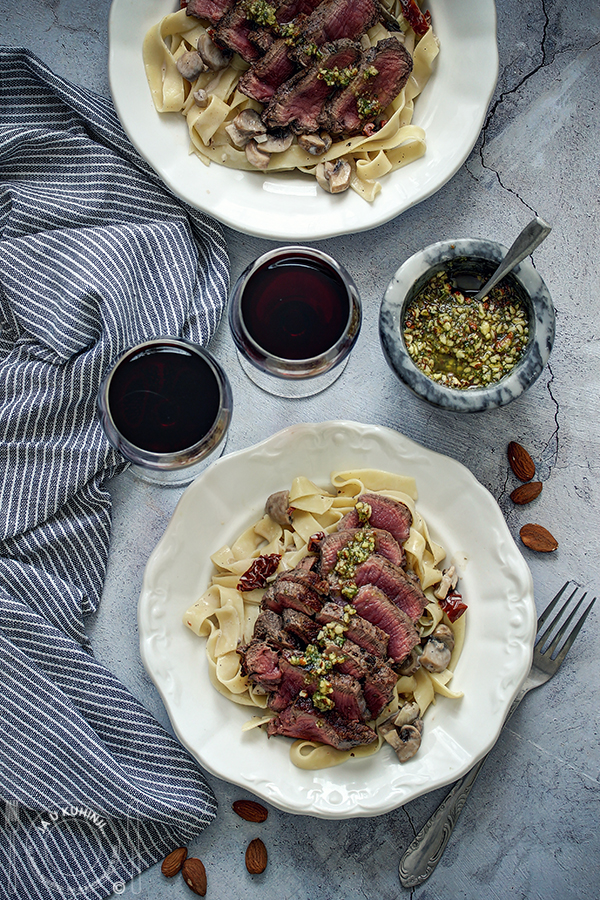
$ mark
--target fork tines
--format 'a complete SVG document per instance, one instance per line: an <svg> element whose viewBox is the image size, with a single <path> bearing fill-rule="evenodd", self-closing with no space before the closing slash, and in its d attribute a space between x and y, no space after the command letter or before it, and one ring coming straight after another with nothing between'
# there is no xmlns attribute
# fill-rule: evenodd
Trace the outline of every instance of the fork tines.
<svg viewBox="0 0 600 900"><path fill-rule="evenodd" d="M546 643L550 640L552 633L578 592L579 588L575 587L552 620L544 633L540 633L549 617L554 611L571 582L567 581L559 591L538 619L538 637L535 643L535 647L546 655L550 655L553 661L561 663L575 640L597 598L593 597L584 610L579 619L570 631L562 647L556 652L561 640L565 634L567 626L574 622L579 611L587 596L585 591L550 644L546 647Z"/></svg>

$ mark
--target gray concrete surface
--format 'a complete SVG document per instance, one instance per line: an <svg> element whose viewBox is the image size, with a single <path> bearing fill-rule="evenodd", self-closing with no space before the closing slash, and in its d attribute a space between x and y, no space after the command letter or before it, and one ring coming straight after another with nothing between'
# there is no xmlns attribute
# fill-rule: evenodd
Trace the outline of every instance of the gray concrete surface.
<svg viewBox="0 0 600 900"><path fill-rule="evenodd" d="M294 422L343 418L389 426L422 443L464 462L497 499L516 538L525 515L507 497L514 485L506 466L506 444L513 439L525 444L536 458L544 489L533 514L558 537L559 550L546 556L522 549L533 574L538 609L568 577L592 591L598 590L598 453L600 449L599 308L600 10L588 0L503 0L498 6L500 77L483 132L465 165L435 196L376 230L320 243L352 273L365 303L363 332L342 379L322 395L299 402L271 399L254 387L240 370L224 320L212 347L230 375L236 407L227 450L243 448ZM220 804L219 816L190 849L207 864L210 897L295 900L417 897L421 900L531 900L582 900L600 894L598 690L600 671L597 609L556 679L526 700L502 734L475 787L441 863L429 881L412 892L400 887L397 871L400 854L447 791L430 793L383 817L338 822L291 816L273 809L259 832L270 852L270 863L263 876L249 877L243 865L244 848L256 829L234 816L230 803L244 792L209 776ZM436 240L453 236L482 236L508 243L535 213L553 223L553 233L535 253L535 263L550 289L557 310L557 339L550 363L533 389L505 409L466 417L438 411L408 394L387 368L378 344L377 317L383 291L393 272L411 253ZM168 717L139 656L135 609L145 563L168 521L180 492L145 487L124 475L113 482L114 524L109 573L101 609L90 630L95 652L169 729ZM83 4L70 0L0 1L1 43L29 47L59 74L108 96L107 57L109 0ZM165 881L157 866L126 886L125 893L153 900L191 896L182 880ZM227 230L233 277L272 243Z"/></svg>

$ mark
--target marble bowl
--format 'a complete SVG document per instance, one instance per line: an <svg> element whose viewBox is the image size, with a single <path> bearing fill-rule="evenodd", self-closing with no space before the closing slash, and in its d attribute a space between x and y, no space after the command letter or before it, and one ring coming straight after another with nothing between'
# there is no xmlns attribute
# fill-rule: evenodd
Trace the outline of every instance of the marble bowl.
<svg viewBox="0 0 600 900"><path fill-rule="evenodd" d="M547 362L553 345L555 332L555 312L548 289L529 258L520 263L505 279L517 289L529 313L529 340L523 356L511 371L499 381L482 388L456 389L440 385L423 373L413 362L407 350L403 337L403 317L406 306L430 278L442 270L448 270L453 274L477 274L484 280L490 276L508 250L502 244L482 239L457 239L438 242L413 255L398 269L387 288L381 306L379 320L380 338L384 354L390 366L401 381L421 398L438 407L458 412L476 412L503 406L517 398L535 382Z"/></svg>

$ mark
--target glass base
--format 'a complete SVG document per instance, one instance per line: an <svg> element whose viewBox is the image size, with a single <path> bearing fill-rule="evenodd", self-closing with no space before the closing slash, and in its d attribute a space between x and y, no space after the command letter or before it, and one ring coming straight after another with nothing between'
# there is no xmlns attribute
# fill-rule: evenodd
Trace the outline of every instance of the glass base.
<svg viewBox="0 0 600 900"><path fill-rule="evenodd" d="M212 463L218 459L224 452L227 441L226 437L214 450L205 457L187 466L174 466L170 468L157 468L131 463L128 470L133 477L146 483L166 487L183 487L188 485Z"/></svg>
<svg viewBox="0 0 600 900"><path fill-rule="evenodd" d="M342 373L348 361L348 357L333 368L322 374L303 378L282 378L263 371L252 364L238 351L238 357L241 367L249 378L260 388L269 394L289 399L299 399L315 395L323 391L336 381Z"/></svg>

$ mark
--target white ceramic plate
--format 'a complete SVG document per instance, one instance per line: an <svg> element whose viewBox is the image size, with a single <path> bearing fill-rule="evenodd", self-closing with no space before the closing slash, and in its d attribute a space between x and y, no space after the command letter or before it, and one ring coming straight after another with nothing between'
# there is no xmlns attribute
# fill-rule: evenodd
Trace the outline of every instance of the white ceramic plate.
<svg viewBox="0 0 600 900"><path fill-rule="evenodd" d="M333 819L382 814L461 776L493 746L509 706L529 670L536 619L531 575L493 498L460 463L426 449L389 429L347 422L294 425L255 446L220 459L185 490L165 534L148 561L139 603L140 646L144 665L157 686L179 739L206 770L246 789L285 811ZM333 469L375 467L416 477L419 494L418 505L432 531L433 538L443 544L461 572L461 590L469 605L465 646L451 686L465 693L459 702L441 698L426 713L422 746L416 756L400 766L391 748L385 747L375 756L315 772L296 769L289 760L290 738L268 738L261 730L240 731L252 712L225 699L209 683L204 642L182 624L183 613L207 586L212 572L211 554L262 515L267 495L287 487L295 475L303 474L325 487Z"/></svg>
<svg viewBox="0 0 600 900"><path fill-rule="evenodd" d="M427 0L442 48L432 78L415 105L414 122L426 129L428 149L424 157L382 179L383 190L371 205L351 190L334 196L319 189L313 177L290 173L241 172L214 165L207 168L194 156L190 156L186 122L177 114L158 114L154 109L145 75L142 57L142 42L148 29L179 6L175 0L113 0L109 24L109 72L111 89L117 112L132 143L177 196L239 231L279 241L311 241L370 229L383 223L435 193L456 173L471 151L480 132L498 74L495 0Z"/></svg>

